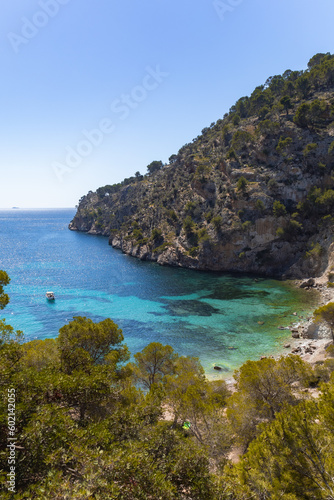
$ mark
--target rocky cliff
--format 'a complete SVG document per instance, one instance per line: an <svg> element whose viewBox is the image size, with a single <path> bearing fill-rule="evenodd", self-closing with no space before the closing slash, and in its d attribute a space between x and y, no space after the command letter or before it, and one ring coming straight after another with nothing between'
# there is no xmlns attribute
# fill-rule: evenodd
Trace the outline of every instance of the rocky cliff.
<svg viewBox="0 0 334 500"><path fill-rule="evenodd" d="M126 253L144 260L152 260L162 264L205 270L251 272L274 276L298 277L321 275L332 260L334 189L334 55L318 54L310 60L307 71L289 71L269 78L264 85L257 87L250 97L242 97L224 117L203 130L202 134L171 156L168 165L154 165L144 177L139 174L116 185L108 185L88 194L81 199L70 229L108 236L110 244Z"/></svg>

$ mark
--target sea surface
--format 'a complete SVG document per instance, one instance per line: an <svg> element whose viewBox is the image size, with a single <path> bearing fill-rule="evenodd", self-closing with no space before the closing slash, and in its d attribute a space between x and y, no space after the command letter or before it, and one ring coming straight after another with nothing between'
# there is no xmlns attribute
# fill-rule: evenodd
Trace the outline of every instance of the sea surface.
<svg viewBox="0 0 334 500"><path fill-rule="evenodd" d="M98 321L109 317L122 328L126 343L133 355L153 341L171 345L179 355L199 356L209 378L227 377L246 360L283 351L283 344L290 335L289 331L279 330L278 326L287 326L298 319L293 313L305 317L314 309L317 299L316 294L293 288L291 283L251 276L201 272L177 268L162 267L154 263L142 262L108 246L108 238L69 231L68 225L75 213L75 209L37 209L33 210L13 209L0 211L0 269L6 270L12 280L6 291L10 296L10 303L0 314L15 329L23 330L26 340L55 338L60 328L75 316L86 316ZM46 300L45 293L50 290L55 293L56 301L52 304ZM222 367L221 373L214 370L214 364Z"/></svg>

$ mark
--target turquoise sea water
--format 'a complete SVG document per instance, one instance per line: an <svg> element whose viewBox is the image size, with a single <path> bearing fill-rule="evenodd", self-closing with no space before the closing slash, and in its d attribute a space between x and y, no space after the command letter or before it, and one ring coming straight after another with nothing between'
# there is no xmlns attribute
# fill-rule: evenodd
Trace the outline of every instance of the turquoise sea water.
<svg viewBox="0 0 334 500"><path fill-rule="evenodd" d="M12 299L0 316L17 329L23 330L27 340L56 337L60 327L76 316L87 316L97 321L110 316L121 328L132 355L153 341L169 344L180 354L199 357L209 377L230 376L245 360L280 351L285 340L290 336L289 332L278 330L278 325L288 325L295 321L294 311L304 316L311 311L316 302L316 295L293 288L290 284L274 280L235 275L200 272L175 268L162 267L154 263L143 262L125 255L109 246L107 238L69 231L67 227L75 213L75 209L47 210L0 210L0 269L6 270L12 279L6 290ZM53 290L56 296L55 303L46 302L45 295L46 290ZM214 363L224 368L224 373L214 371Z"/></svg>

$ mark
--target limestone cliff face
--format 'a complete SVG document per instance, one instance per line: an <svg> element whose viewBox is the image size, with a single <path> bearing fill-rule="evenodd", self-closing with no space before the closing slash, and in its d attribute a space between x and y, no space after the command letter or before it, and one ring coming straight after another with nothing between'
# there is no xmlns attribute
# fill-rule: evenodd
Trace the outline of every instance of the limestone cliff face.
<svg viewBox="0 0 334 500"><path fill-rule="evenodd" d="M296 79L292 72L273 78L267 87L258 87L250 98L242 98L223 119L205 129L193 142L182 147L177 155L172 155L169 164L148 175L130 178L117 185L106 186L88 194L80 200L77 213L70 225L70 229L108 236L110 244L128 254L143 260L152 260L161 264L204 270L251 272L274 276L299 277L320 275L333 259L332 238L334 199L334 77L328 77L321 87L311 79L315 69L319 73L325 60L334 67L334 58L330 56ZM296 81L303 76L310 79L309 90L300 95ZM282 100L283 90L277 91L273 84L275 78L290 91L288 100Z"/></svg>

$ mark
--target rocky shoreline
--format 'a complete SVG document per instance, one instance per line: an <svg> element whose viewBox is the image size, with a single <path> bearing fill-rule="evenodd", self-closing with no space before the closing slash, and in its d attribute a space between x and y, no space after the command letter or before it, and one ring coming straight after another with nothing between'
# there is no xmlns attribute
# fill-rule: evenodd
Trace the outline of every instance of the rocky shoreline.
<svg viewBox="0 0 334 500"><path fill-rule="evenodd" d="M305 361L313 365L324 362L327 356L326 348L333 343L331 332L325 323L315 323L312 317L307 317L306 320L302 319L293 323L287 327L278 327L279 329L290 330L291 334L291 339L284 342L284 353L269 356L278 360L279 356L292 354L299 355ZM334 288L327 286L327 275L325 272L321 277L313 279L296 281L295 286L309 290L317 290L319 293L319 306L324 305L334 300ZM232 392L234 391L235 381L233 377L228 377L225 381ZM266 359L268 356L260 356L260 359ZM310 286L304 286L308 281Z"/></svg>
<svg viewBox="0 0 334 500"><path fill-rule="evenodd" d="M284 346L287 354L298 354L304 360L313 364L324 360L326 356L326 348L333 342L331 332L328 326L324 323L315 323L312 317L307 317L306 320L299 320L285 328L291 332L291 340L285 342ZM318 278L300 281L295 282L295 285L306 290L317 290L319 293L319 306L324 305L334 300L334 288L327 287L327 278L325 274Z"/></svg>
<svg viewBox="0 0 334 500"><path fill-rule="evenodd" d="M283 354L297 354L310 363L325 360L325 349L332 341L331 331L324 323L314 323L311 316L306 319L301 318L287 327L277 326L283 330L290 330L292 338L286 341L282 347ZM185 267L191 269L199 269L197 259L184 254L180 245L166 247L161 254L150 252L146 244L142 245L134 244L131 239L123 238L113 233L109 237L109 244L129 255L144 260L152 260L162 265ZM319 294L319 306L334 300L334 287L328 287L328 277L334 266L334 244L329 241L323 242L323 247L328 246L326 252L326 259L316 267L321 268L322 276L315 278L311 278L295 281L295 286L305 289L305 294L312 290L317 290ZM89 226L77 216L76 224L72 221L69 226L71 230L88 232L90 234L101 234L101 231ZM302 271L295 266L291 272L296 277L306 274L306 268ZM226 271L237 270L226 265ZM204 269L213 269L214 266L208 266ZM93 192L89 197L97 198ZM283 278L288 279L288 275L284 273ZM277 354L272 357L278 358ZM108 231L102 233L107 235ZM224 252L220 253L226 256Z"/></svg>
<svg viewBox="0 0 334 500"><path fill-rule="evenodd" d="M284 346L289 353L297 354L304 360L312 364L322 361L326 358L326 348L333 342L331 332L328 326L324 323L315 323L311 316L305 321L299 321L293 324L289 327L292 337L291 342L287 342ZM310 280L310 289L316 289L320 295L319 306L324 305L334 300L334 288L327 286L327 277L324 273L322 277ZM296 285L306 288L303 284L308 283L305 280L301 282L296 282Z"/></svg>

